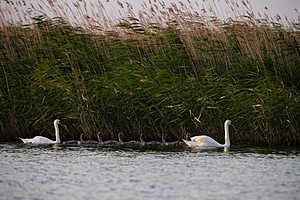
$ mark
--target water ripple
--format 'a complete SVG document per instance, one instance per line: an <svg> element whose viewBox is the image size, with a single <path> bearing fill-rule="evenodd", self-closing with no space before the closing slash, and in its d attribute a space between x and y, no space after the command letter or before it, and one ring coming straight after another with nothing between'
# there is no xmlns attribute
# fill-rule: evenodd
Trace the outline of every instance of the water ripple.
<svg viewBox="0 0 300 200"><path fill-rule="evenodd" d="M224 154L223 150L207 151L181 150L175 151L141 150L129 149L78 147L52 146L32 146L16 144L0 144L0 191L1 199L92 199L196 199L297 199L300 195L300 162L299 151L294 149L286 150L281 150L247 147L237 147Z"/></svg>

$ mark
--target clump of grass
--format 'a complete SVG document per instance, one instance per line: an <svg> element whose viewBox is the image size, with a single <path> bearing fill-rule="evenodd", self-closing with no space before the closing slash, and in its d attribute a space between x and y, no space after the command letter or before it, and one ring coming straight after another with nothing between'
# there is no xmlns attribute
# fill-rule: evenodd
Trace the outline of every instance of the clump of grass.
<svg viewBox="0 0 300 200"><path fill-rule="evenodd" d="M62 17L51 18L44 16L34 17L30 25L9 25L3 22L0 31L0 100L0 132L3 139L14 139L18 136L29 137L41 132L51 135L53 131L46 129L54 118L64 118L71 128L64 130L63 139L79 137L80 132L84 132L93 138L98 131L102 131L106 137L115 137L118 131L123 131L128 139L137 139L141 133L148 139L159 140L163 131L170 141L183 138L187 130L195 134L208 134L222 141L223 133L223 123L225 119L232 119L238 130L232 132L232 142L236 144L242 143L267 145L298 145L300 140L299 91L300 87L299 70L299 27L295 26L291 31L278 24L274 24L249 16L243 21L223 21L216 18L208 18L191 11L188 5L180 4L181 8L173 4L165 10L158 9L163 5L161 1L155 1L148 5L150 13L140 13L139 17L124 18L114 25L106 18L102 18L107 25L103 27L96 26L92 17L86 17L83 25L77 26ZM82 8L76 3L77 14L88 13L88 5ZM49 5L52 9L61 15L58 5ZM126 7L120 2L120 7Z"/></svg>

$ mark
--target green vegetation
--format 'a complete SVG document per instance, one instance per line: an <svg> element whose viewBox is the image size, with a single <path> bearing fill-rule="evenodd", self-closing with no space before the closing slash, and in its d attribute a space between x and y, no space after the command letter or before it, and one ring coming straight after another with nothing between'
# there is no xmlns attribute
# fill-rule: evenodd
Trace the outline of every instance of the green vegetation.
<svg viewBox="0 0 300 200"><path fill-rule="evenodd" d="M92 139L99 130L108 138L115 137L118 131L123 131L128 139L138 139L140 133L144 135L145 140L160 139L161 132L165 132L169 141L183 138L187 130L194 135L207 134L223 142L223 124L226 119L231 119L236 128L231 130L232 144L280 145L296 145L300 143L300 28L287 31L281 25L254 24L250 21L212 22L214 26L194 21L174 22L165 24L146 24L135 18L129 18L120 22L114 30L96 34L82 28L75 27L60 18L49 19L41 16L34 18L33 24L20 26L1 26L0 34L0 140L15 140L19 137L31 137L38 134L53 135L52 121L56 118L64 119L69 129L63 129L62 139L79 138L80 132L86 132Z"/></svg>

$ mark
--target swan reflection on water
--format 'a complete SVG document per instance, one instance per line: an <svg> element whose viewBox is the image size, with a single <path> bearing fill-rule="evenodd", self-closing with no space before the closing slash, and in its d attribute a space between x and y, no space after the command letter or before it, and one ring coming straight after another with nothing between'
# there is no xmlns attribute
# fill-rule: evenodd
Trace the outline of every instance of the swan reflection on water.
<svg viewBox="0 0 300 200"><path fill-rule="evenodd" d="M224 147L224 152L229 152L230 151L230 147Z"/></svg>

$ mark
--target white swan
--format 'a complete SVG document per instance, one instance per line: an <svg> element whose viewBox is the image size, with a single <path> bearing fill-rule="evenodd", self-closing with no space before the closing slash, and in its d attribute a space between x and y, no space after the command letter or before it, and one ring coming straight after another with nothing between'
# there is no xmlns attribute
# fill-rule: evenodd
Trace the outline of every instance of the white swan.
<svg viewBox="0 0 300 200"><path fill-rule="evenodd" d="M229 129L229 125L231 125L231 120L226 120L224 124L225 132L225 144L221 144L216 141L212 138L208 136L204 135L191 137L190 140L191 141L186 140L182 140L190 147L207 148L228 147L230 147Z"/></svg>
<svg viewBox="0 0 300 200"><path fill-rule="evenodd" d="M60 120L58 119L57 118L54 122L55 131L56 139L55 141L54 141L42 136L36 136L33 138L29 139L25 138L27 139L20 138L24 143L31 144L59 144L61 143L60 139L59 130L58 124L60 124Z"/></svg>

